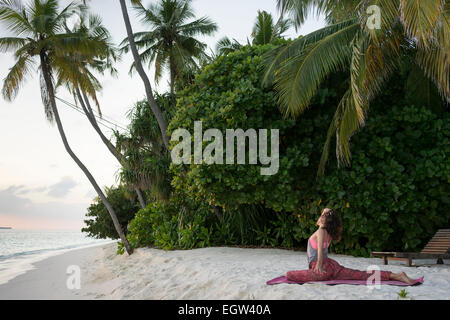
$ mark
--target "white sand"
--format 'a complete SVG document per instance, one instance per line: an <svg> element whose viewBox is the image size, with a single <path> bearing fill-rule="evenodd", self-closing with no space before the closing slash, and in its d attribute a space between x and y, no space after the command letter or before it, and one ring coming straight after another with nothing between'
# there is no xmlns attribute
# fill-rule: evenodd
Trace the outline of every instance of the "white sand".
<svg viewBox="0 0 450 320"><path fill-rule="evenodd" d="M91 248L76 250L36 263L36 268L0 286L0 299L137 299L238 300L260 299L264 300L319 299L396 299L403 287L382 285L380 289L370 289L365 286L305 284L306 285L286 284L271 286L266 285L266 281L284 274L288 271L307 268L306 253L274 249L209 248L184 251L165 251L147 248L136 250L133 255L116 256L116 243ZM450 268L449 261L445 260L446 265L436 266L406 267L397 262L392 262L396 265L381 266L381 259L375 258L370 259L332 254L329 256L348 268L364 270L371 265L377 265L383 270L398 272L404 271L412 278L424 277L424 284L416 287L405 287L409 297L416 299L450 299ZM69 265L79 265L81 269L81 290L67 290L66 283L68 276L65 271ZM415 263L433 263L433 261L416 260Z"/></svg>

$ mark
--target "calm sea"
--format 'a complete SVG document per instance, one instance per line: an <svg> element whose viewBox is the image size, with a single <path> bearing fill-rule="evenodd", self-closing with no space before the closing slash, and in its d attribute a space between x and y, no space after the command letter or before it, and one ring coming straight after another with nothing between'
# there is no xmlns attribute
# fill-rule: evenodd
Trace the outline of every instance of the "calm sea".
<svg viewBox="0 0 450 320"><path fill-rule="evenodd" d="M28 230L4 230L0 229L0 284L5 283L15 277L33 268L32 263L42 260L48 257L62 253L72 249L86 247L111 242L111 240L95 239L86 236L86 234L76 231L50 231Z"/></svg>

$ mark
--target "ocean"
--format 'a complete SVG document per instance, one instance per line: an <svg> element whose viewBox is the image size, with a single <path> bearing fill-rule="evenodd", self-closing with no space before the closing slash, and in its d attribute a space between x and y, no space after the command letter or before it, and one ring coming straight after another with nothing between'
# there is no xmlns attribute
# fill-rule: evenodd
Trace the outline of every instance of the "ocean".
<svg viewBox="0 0 450 320"><path fill-rule="evenodd" d="M45 258L66 252L74 249L96 245L109 243L113 240L96 239L88 237L84 233L77 231L57 231L27 230L0 229L0 284L4 284L13 278L33 268L32 264Z"/></svg>

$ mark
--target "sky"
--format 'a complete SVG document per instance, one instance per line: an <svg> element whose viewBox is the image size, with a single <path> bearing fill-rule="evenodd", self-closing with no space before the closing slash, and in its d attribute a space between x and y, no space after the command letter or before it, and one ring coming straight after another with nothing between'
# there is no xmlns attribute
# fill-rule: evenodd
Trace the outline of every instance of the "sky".
<svg viewBox="0 0 450 320"><path fill-rule="evenodd" d="M0 96L0 226L8 226L18 229L53 229L80 230L84 225L83 221L86 211L96 194L92 186L82 172L66 152L56 127L46 120L41 100L38 74L36 69L21 88L14 102L7 102ZM224 35L245 44L250 36L258 10L267 10L278 20L279 14L276 7L276 0L193 0L192 4L197 18L207 16L218 24L219 30L212 36L198 38L212 48ZM103 187L117 185L118 164L93 129L84 115L58 102L58 108L69 143L76 154L91 172L99 185ZM99 96L99 100L104 116L123 126L128 124L126 113L136 102L144 97L144 88L141 80L136 73L132 78L128 73L133 57L128 53L116 66L119 72L117 77L106 76L101 78L103 89ZM114 42L118 44L127 36L118 0L91 0L90 5L91 11L101 16L104 24L111 32ZM307 34L324 26L324 20L320 17L311 17L299 30L291 29L284 35L289 38ZM0 79L3 80L14 63L14 59L11 54L0 52ZM154 82L154 72L151 67L147 71L154 88L161 92L168 90L167 77L163 78L157 87ZM135 15L133 9L129 7L129 13L134 32L146 30ZM57 96L68 101L73 101L71 95L63 89L58 89ZM0 37L10 36L5 27L0 22ZM106 136L111 138L112 130L102 127ZM143 1L145 6L157 0ZM70 1L60 0L61 7Z"/></svg>

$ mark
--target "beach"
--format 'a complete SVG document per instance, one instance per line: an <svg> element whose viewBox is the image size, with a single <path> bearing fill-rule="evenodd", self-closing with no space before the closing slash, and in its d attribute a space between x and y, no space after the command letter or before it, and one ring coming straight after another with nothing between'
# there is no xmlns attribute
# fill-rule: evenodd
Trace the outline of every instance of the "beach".
<svg viewBox="0 0 450 320"><path fill-rule="evenodd" d="M450 300L450 268L449 261L445 260L446 265L428 265L434 261L424 260L413 261L422 266L408 268L395 261L384 267L379 258L358 258L349 256L329 254L330 258L349 268L366 270L368 266L377 265L383 270L398 272L404 271L412 278L424 277L424 282L421 286L407 287L387 286L383 284L380 288L346 285L328 286L321 284L284 284L269 286L266 282L291 270L306 269L306 252L275 249L257 249L218 247L179 251L166 251L150 248L136 249L132 255L117 255L115 243L76 249L33 263L34 268L0 286L0 300L17 299L72 299L76 300L99 299L199 300L339 300L343 299L360 300L388 300L397 299L399 291L406 289L408 299L421 300L435 299ZM79 266L79 288L76 288L76 282L72 281Z"/></svg>

